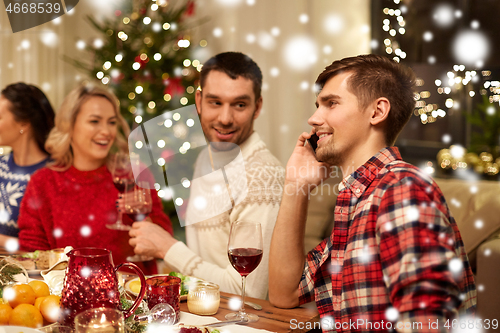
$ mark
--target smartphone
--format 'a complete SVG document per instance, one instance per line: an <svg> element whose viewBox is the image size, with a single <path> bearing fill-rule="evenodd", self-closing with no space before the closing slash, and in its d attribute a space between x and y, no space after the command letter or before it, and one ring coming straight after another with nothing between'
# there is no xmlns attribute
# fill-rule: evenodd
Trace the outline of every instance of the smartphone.
<svg viewBox="0 0 500 333"><path fill-rule="evenodd" d="M308 139L307 140L308 142L311 146L314 152L316 151L317 147L317 143L319 139L319 137L315 134L314 134Z"/></svg>

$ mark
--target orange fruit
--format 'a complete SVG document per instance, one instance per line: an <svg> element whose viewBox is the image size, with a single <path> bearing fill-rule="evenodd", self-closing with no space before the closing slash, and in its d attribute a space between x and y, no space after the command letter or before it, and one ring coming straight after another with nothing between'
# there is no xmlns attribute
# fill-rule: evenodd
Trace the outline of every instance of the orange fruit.
<svg viewBox="0 0 500 333"><path fill-rule="evenodd" d="M14 285L12 288L13 292L14 291L13 295L9 298L9 304L13 309L17 307L18 305L23 304L29 304L33 305L35 302L36 296L34 291L32 287L26 284L20 284L18 285Z"/></svg>
<svg viewBox="0 0 500 333"><path fill-rule="evenodd" d="M40 311L43 317L47 321L51 323L55 322L59 319L61 311L60 306L60 297L55 295L51 295L44 298L40 305Z"/></svg>
<svg viewBox="0 0 500 333"><path fill-rule="evenodd" d="M43 301L46 297L40 297L36 298L34 306L39 310L40 310L40 306Z"/></svg>
<svg viewBox="0 0 500 333"><path fill-rule="evenodd" d="M14 290L13 290L11 285L7 285L9 286L5 286L3 290L3 295L2 300L3 304L9 304L9 300L13 298L15 294Z"/></svg>
<svg viewBox="0 0 500 333"><path fill-rule="evenodd" d="M50 290L48 286L45 282L37 280L34 280L28 283L33 289L37 298L40 297L49 296L50 294Z"/></svg>
<svg viewBox="0 0 500 333"><path fill-rule="evenodd" d="M30 304L20 304L12 310L9 321L9 325L20 326L24 326L33 328L37 328L42 327L43 323L43 318L39 311L36 308L36 307Z"/></svg>
<svg viewBox="0 0 500 333"><path fill-rule="evenodd" d="M0 304L0 325L8 325L11 313L14 310L7 304Z"/></svg>

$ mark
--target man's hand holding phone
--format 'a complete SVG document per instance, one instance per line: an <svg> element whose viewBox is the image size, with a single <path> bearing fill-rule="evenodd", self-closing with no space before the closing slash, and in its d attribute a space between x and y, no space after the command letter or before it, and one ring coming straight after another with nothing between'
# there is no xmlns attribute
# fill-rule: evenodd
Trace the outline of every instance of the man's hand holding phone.
<svg viewBox="0 0 500 333"><path fill-rule="evenodd" d="M309 186L311 189L320 184L324 179L328 178L330 165L317 160L314 150L318 146L313 143L317 142L317 134L316 136L313 129L310 133L304 132L299 137L293 152L287 164L286 171L286 183L290 184L295 184L299 186ZM310 142L306 145L306 141Z"/></svg>
<svg viewBox="0 0 500 333"><path fill-rule="evenodd" d="M313 133L307 141L311 147L314 153L316 152L317 147L317 143L319 139L319 138L316 133Z"/></svg>

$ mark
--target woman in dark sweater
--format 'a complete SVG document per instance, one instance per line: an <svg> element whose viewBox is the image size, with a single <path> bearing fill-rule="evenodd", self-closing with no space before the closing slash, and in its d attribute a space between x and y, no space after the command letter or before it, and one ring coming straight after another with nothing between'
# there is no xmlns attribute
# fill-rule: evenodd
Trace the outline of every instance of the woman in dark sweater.
<svg viewBox="0 0 500 333"><path fill-rule="evenodd" d="M105 248L111 251L115 264L125 262L127 257L134 254L134 250L128 243L129 237L127 231L113 230L106 228L106 224L115 223L117 216L116 202L118 194L107 166L113 151L127 151L127 142L125 138L129 133L129 127L119 112L117 99L112 93L100 88L82 86L72 91L65 99L56 117L56 125L45 144L53 160L47 168L43 168L34 174L26 192L22 206L19 221L20 232L19 237L21 249L29 251L40 249L61 248L67 246L78 247L96 247ZM163 212L162 205L155 190L151 190L153 205L150 219L172 234L171 222ZM155 261L140 265L145 274L156 273ZM128 217L124 217L124 223L132 224Z"/></svg>
<svg viewBox="0 0 500 333"><path fill-rule="evenodd" d="M18 238L19 229L17 223L21 201L31 176L35 171L45 166L49 155L45 149L44 145L50 131L54 125L54 112L47 98L41 90L34 86L23 83L16 83L5 87L0 93L0 146L8 146L12 148L9 154L0 156L0 246L12 251L18 250Z"/></svg>

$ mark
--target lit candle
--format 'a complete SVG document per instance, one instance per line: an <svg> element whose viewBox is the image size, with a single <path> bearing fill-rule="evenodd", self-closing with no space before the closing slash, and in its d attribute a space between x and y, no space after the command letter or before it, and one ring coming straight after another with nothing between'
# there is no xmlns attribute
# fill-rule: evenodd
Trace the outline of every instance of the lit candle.
<svg viewBox="0 0 500 333"><path fill-rule="evenodd" d="M195 314L202 315L212 315L217 313L219 307L220 299L219 286L215 284L208 282L199 282L192 285L189 290L187 302L188 308L190 312Z"/></svg>
<svg viewBox="0 0 500 333"><path fill-rule="evenodd" d="M93 318L89 321L88 326L86 332L89 333L119 333L120 331L118 327L114 327L114 323L107 321L106 315L103 313L100 318Z"/></svg>
<svg viewBox="0 0 500 333"><path fill-rule="evenodd" d="M95 308L93 309L87 310L76 316L75 321L75 333L125 333L123 314L119 310L108 308Z"/></svg>

